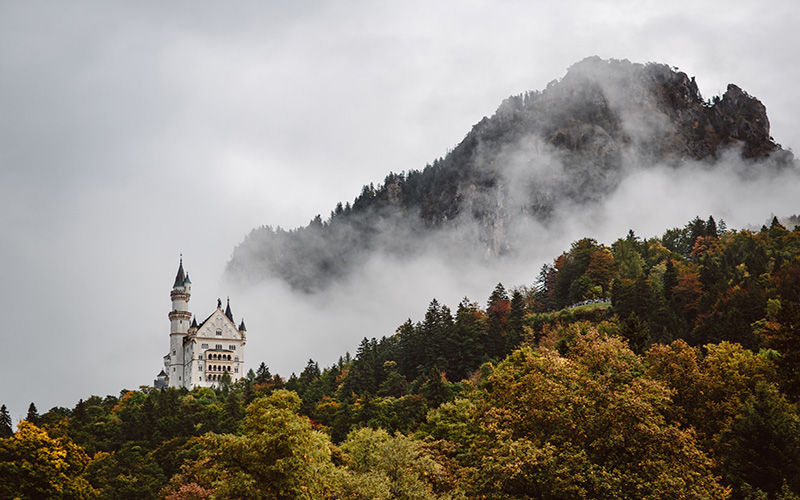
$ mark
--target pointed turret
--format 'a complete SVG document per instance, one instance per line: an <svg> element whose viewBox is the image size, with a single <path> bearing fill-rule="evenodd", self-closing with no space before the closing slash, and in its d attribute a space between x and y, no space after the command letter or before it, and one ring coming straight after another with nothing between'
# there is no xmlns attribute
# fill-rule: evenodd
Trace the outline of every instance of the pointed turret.
<svg viewBox="0 0 800 500"><path fill-rule="evenodd" d="M188 277L185 272L183 267L182 260L182 256L180 259L179 268L172 288L182 287L184 286L187 278Z"/></svg>
<svg viewBox="0 0 800 500"><path fill-rule="evenodd" d="M242 319L238 329L239 329L240 332L246 332L246 329L245 324L243 319Z"/></svg>
<svg viewBox="0 0 800 500"><path fill-rule="evenodd" d="M189 311L188 304L191 294L191 284L184 269L181 256L173 288L170 293L172 308L168 316L170 321L170 350L167 361L169 386L176 387L183 385L184 351L183 346L184 340L188 334L192 315Z"/></svg>
<svg viewBox="0 0 800 500"><path fill-rule="evenodd" d="M227 304L225 314L231 322L235 324L230 305L230 301L228 296L227 300Z"/></svg>
<svg viewBox="0 0 800 500"><path fill-rule="evenodd" d="M165 389L168 385L168 376L163 369L159 373L154 381L154 387L157 389Z"/></svg>
<svg viewBox="0 0 800 500"><path fill-rule="evenodd" d="M196 317L194 317L189 327L188 331L188 335L190 336L195 335L199 328L199 326L196 320Z"/></svg>

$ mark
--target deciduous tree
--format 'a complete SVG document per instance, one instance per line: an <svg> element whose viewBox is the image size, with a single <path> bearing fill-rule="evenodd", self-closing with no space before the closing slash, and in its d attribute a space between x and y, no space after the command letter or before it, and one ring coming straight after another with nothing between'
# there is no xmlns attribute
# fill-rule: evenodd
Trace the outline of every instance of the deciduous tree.
<svg viewBox="0 0 800 500"><path fill-rule="evenodd" d="M84 471L90 459L84 451L65 435L55 438L29 421L25 420L19 423L17 433L0 441L0 498L28 500L49 499L90 499L96 497L96 493L84 476Z"/></svg>

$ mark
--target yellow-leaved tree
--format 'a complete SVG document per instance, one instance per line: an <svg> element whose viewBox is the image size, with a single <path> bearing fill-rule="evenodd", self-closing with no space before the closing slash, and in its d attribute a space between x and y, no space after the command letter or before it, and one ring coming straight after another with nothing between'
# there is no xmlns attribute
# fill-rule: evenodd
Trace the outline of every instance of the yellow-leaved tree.
<svg viewBox="0 0 800 500"><path fill-rule="evenodd" d="M0 441L0 499L63 499L78 500L94 498L96 493L84 476L85 469L90 459L81 447L77 446L68 436L52 437L44 430L26 420L19 423L17 433Z"/></svg>

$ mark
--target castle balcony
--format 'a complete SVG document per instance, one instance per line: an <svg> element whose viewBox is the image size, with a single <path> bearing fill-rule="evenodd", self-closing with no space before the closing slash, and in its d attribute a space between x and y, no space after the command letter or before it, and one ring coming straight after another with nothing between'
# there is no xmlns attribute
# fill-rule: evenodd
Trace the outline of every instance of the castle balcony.
<svg viewBox="0 0 800 500"><path fill-rule="evenodd" d="M238 356L233 355L232 351L220 349L210 349L205 351L201 358L203 362L202 369L206 380L211 382L220 380L225 373L229 374L232 380L239 379L238 368L239 370Z"/></svg>

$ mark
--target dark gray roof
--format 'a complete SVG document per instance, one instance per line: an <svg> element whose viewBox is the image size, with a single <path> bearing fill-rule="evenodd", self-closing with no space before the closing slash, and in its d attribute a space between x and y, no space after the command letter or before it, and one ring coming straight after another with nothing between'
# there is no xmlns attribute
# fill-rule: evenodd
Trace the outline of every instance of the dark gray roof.
<svg viewBox="0 0 800 500"><path fill-rule="evenodd" d="M226 317L228 317L229 320L235 324L234 320L230 306L230 301L228 297L227 301L227 305L225 313Z"/></svg>
<svg viewBox="0 0 800 500"><path fill-rule="evenodd" d="M173 288L181 286L184 286L187 278L182 263L182 259L181 257L178 271L174 283Z"/></svg>

